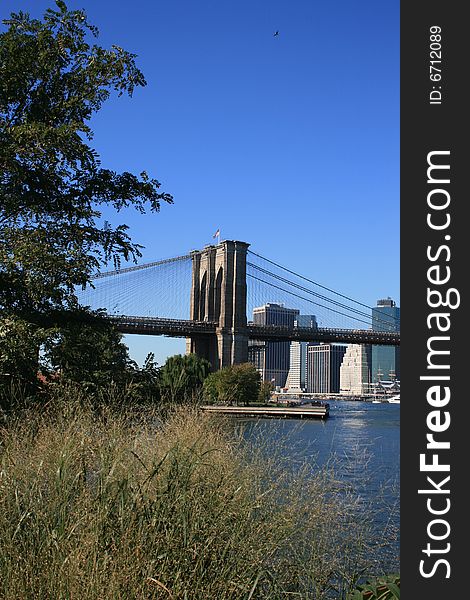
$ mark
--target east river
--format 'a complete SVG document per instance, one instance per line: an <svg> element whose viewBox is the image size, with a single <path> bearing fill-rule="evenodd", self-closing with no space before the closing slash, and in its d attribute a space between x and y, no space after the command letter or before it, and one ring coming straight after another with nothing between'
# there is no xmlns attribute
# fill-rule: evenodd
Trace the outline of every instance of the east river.
<svg viewBox="0 0 470 600"><path fill-rule="evenodd" d="M400 404L341 401L330 401L330 417L325 420L312 420L245 419L237 421L246 439L253 439L260 435L268 451L271 445L273 452L278 451L280 442L284 452L291 456L293 462L301 463L307 461L319 467L327 465L332 467L336 478L343 482L359 499L361 504L366 507L366 513L372 527L370 543L371 549L377 546L377 542L386 538L392 542L385 551L377 551L383 567L389 571L398 571L399 541L399 481L400 449Z"/></svg>

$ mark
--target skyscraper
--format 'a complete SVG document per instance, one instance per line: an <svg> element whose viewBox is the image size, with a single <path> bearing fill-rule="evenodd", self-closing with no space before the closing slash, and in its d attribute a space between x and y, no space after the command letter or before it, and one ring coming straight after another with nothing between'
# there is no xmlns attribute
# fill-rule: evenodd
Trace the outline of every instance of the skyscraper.
<svg viewBox="0 0 470 600"><path fill-rule="evenodd" d="M263 381L271 382L277 386L284 387L289 369L290 359L290 341L274 342L269 341L267 342L251 342L249 346L249 359L256 367L260 374ZM263 325L280 325L294 328L294 322L298 317L300 311L297 309L287 308L280 304L272 303L268 303L260 307L253 308L253 323Z"/></svg>
<svg viewBox="0 0 470 600"><path fill-rule="evenodd" d="M307 352L308 342L302 342L294 341L290 343L290 365L286 383L286 387L293 392L300 392L306 389ZM315 315L298 315L294 322L294 327L311 328L317 328L317 323Z"/></svg>
<svg viewBox="0 0 470 600"><path fill-rule="evenodd" d="M346 349L340 369L340 392L355 395L362 395L368 392L370 388L371 376L371 345L351 344Z"/></svg>
<svg viewBox="0 0 470 600"><path fill-rule="evenodd" d="M400 379L400 363L399 346L388 346L374 345L372 348L372 382L374 383L380 380ZM372 309L372 329L376 331L381 331L400 332L400 309L392 299L388 297L389 298L377 300L377 306Z"/></svg>

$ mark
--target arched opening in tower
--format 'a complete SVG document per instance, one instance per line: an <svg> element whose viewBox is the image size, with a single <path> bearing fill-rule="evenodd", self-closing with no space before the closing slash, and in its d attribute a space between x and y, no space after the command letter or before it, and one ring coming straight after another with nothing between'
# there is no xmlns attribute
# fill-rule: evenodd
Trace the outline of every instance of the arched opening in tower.
<svg viewBox="0 0 470 600"><path fill-rule="evenodd" d="M218 271L215 283L214 316L214 320L220 323L221 303L222 288L223 274L223 267L220 267Z"/></svg>
<svg viewBox="0 0 470 600"><path fill-rule="evenodd" d="M200 321L205 320L206 310L206 296L207 276L207 272L205 272L202 279L200 288L199 301L199 314L198 316Z"/></svg>

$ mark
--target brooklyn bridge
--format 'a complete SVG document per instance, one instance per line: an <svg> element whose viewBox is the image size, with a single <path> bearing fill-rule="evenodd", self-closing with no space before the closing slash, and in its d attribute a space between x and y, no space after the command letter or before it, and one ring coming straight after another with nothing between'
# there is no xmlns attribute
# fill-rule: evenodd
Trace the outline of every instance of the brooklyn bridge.
<svg viewBox="0 0 470 600"><path fill-rule="evenodd" d="M126 334L157 335L186 338L186 350L208 359L215 368L248 361L248 346L264 341L295 341L393 345L400 344L399 324L386 315L374 319L374 329L371 329L371 308L364 304L249 250L249 244L241 241L226 240L177 257L96 274L92 287L78 293L80 302L95 309L103 309L119 331ZM316 315L310 327L298 326L301 320L283 324L256 321L253 317L253 309L269 303L282 307L292 307L293 313Z"/></svg>

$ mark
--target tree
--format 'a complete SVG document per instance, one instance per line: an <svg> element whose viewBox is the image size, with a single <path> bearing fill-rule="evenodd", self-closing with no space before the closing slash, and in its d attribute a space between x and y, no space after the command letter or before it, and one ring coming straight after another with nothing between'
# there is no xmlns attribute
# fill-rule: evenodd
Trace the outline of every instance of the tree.
<svg viewBox="0 0 470 600"><path fill-rule="evenodd" d="M207 378L204 380L203 387L203 394L204 402L210 404L215 404L219 402L219 398L220 376L221 371L217 371L209 374Z"/></svg>
<svg viewBox="0 0 470 600"><path fill-rule="evenodd" d="M264 381L260 383L260 384L258 396L258 401L263 404L267 403L270 399L272 395L274 388L273 383Z"/></svg>
<svg viewBox="0 0 470 600"><path fill-rule="evenodd" d="M0 407L6 408L10 406L15 396L28 397L33 396L38 390L40 383L38 379L39 349L46 337L46 331L42 328L27 323L23 320L11 315L0 320Z"/></svg>
<svg viewBox="0 0 470 600"><path fill-rule="evenodd" d="M122 336L99 312L94 312L84 309L64 313L55 330L50 330L43 346L43 363L48 366L53 376L60 381L72 381L82 384L91 390L110 383L116 383L124 385L130 380L133 371L137 370L137 365L128 357L128 350L121 340Z"/></svg>
<svg viewBox="0 0 470 600"><path fill-rule="evenodd" d="M154 354L150 352L145 359L143 367L139 369L136 364L132 364L132 369L130 375L130 380L126 392L127 398L138 403L158 403L161 397L160 392L160 377L158 365L155 360Z"/></svg>
<svg viewBox="0 0 470 600"><path fill-rule="evenodd" d="M206 400L212 403L217 401L232 404L247 404L252 403L258 400L260 389L260 376L254 365L247 363L244 363L224 368L217 372L211 374L204 384L204 396Z"/></svg>
<svg viewBox="0 0 470 600"><path fill-rule="evenodd" d="M184 400L202 386L204 381L209 374L211 366L207 360L199 357L195 354L190 354L186 355L177 355L169 357L160 371L160 380L162 391L168 395L173 402Z"/></svg>
<svg viewBox="0 0 470 600"><path fill-rule="evenodd" d="M117 267L122 259L135 261L140 255L141 246L130 239L125 223L114 227L102 221L100 209L104 204L118 211L132 206L142 213L159 211L161 202L172 202L171 195L159 192L160 183L143 172L138 175L101 168L99 156L90 144L93 137L90 120L112 93L132 95L135 89L146 85L145 78L135 63L135 56L115 44L108 50L90 42L98 36L98 29L89 23L83 10L70 11L62 0L56 0L56 9L47 9L41 21L19 11L2 22L6 27L0 34L0 304L2 333L0 338L3 354L0 364L0 380L4 389L19 377L31 391L36 387L41 344L45 343L50 360L61 362L61 370L74 379L80 371L116 373L126 362L117 334L100 324L94 334L88 324L81 335L78 329L76 287L90 284L92 273L112 259ZM101 358L86 354L84 340L85 331L100 348L100 336L116 342L115 353L103 352ZM99 358L101 365L91 365L90 360ZM83 345L73 350L72 341ZM82 361L73 367L72 360Z"/></svg>
<svg viewBox="0 0 470 600"><path fill-rule="evenodd" d="M138 175L101 168L98 154L89 144L94 136L88 122L113 92L132 95L135 88L146 85L145 78L134 62L135 56L115 44L109 50L88 42L90 37L98 37L98 28L89 24L83 10L69 11L65 2L56 0L57 9L47 9L42 20L33 19L22 11L3 21L7 28L0 36L0 193L0 309L37 320L53 310L76 307L75 287L89 284L92 273L107 261L134 260L141 255L139 245L131 241L125 224L114 227L100 221L100 205L111 206L117 211L133 205L140 212L160 210L160 202L172 202L171 195L159 192L160 183L143 172Z"/></svg>

